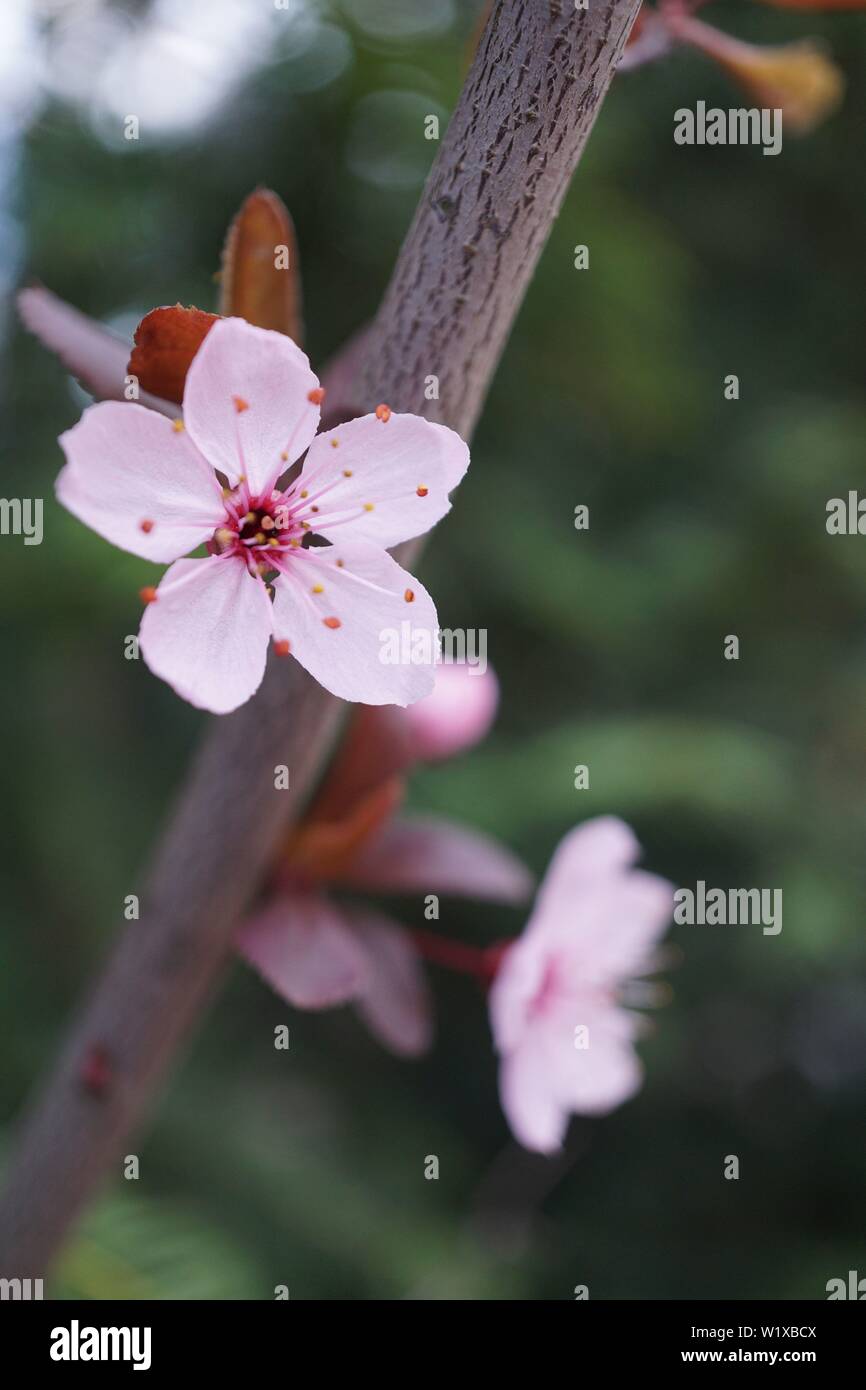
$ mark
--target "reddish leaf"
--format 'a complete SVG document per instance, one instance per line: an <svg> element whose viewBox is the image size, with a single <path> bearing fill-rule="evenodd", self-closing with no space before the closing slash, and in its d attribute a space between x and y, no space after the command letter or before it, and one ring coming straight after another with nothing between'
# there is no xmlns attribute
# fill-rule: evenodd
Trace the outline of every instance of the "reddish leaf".
<svg viewBox="0 0 866 1390"><path fill-rule="evenodd" d="M694 46L718 63L759 108L782 109L785 134L805 135L828 117L840 104L844 91L844 78L839 68L818 45L806 39L777 46L756 46L733 37L685 13L674 12L667 15L665 21L672 34L683 43Z"/></svg>
<svg viewBox="0 0 866 1390"><path fill-rule="evenodd" d="M178 304L171 307L159 307L147 314L137 327L134 337L135 345L129 363L129 373L135 375L143 389L165 399L181 403L187 370L204 337L219 316L192 307L186 308Z"/></svg>
<svg viewBox="0 0 866 1390"><path fill-rule="evenodd" d="M229 229L223 253L221 280L221 314L239 316L257 326L282 332L300 344L302 338L301 291L297 245L291 217L281 199L271 191L263 188L255 191L244 202Z"/></svg>

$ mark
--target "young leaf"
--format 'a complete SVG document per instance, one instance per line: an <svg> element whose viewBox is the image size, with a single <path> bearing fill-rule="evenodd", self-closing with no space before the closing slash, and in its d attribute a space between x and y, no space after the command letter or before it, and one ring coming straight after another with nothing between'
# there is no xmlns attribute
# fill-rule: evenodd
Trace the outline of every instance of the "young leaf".
<svg viewBox="0 0 866 1390"><path fill-rule="evenodd" d="M187 371L203 339L218 317L214 314L178 304L155 308L141 320L134 334L135 344L129 362L128 371L137 377L143 390L167 400L182 402Z"/></svg>
<svg viewBox="0 0 866 1390"><path fill-rule="evenodd" d="M259 188L245 200L229 229L222 257L220 313L238 316L257 326L282 332L298 343L302 341L301 290L297 245L291 217L281 199L269 189Z"/></svg>

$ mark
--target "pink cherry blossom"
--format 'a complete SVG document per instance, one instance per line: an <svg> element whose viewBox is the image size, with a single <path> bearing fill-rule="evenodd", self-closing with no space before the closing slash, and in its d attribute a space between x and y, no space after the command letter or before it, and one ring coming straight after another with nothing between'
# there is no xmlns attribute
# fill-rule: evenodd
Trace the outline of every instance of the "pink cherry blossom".
<svg viewBox="0 0 866 1390"><path fill-rule="evenodd" d="M287 336L226 318L208 332L187 373L181 422L136 404L107 401L91 406L61 441L67 460L56 485L59 499L72 513L111 542L146 559L170 564L141 619L140 650L149 667L192 704L225 714L248 700L262 681L270 639L280 654L292 654L320 683L337 696L371 705L413 703L433 689L433 664L383 662L382 635L410 618L415 630L437 631L436 608L423 586L392 559L386 548L427 531L451 508L448 496L469 466L464 441L446 427L384 408L317 435L322 391L305 355ZM300 476L282 486L279 479L306 452ZM207 558L180 558L205 543Z"/></svg>
<svg viewBox="0 0 866 1390"><path fill-rule="evenodd" d="M631 1097L641 1084L641 1068L633 1046L642 1019L622 1005L620 994L627 982L653 968L652 951L673 913L673 887L665 880L632 867L641 850L631 830L618 819L603 816L576 828L560 843L541 886L532 916L522 936L505 951L491 988L489 1003L494 1040L500 1056L500 1091L503 1108L514 1135L526 1148L550 1154L561 1146L571 1113L595 1114L607 1112Z"/></svg>
<svg viewBox="0 0 866 1390"><path fill-rule="evenodd" d="M407 710L404 717L415 754L421 760L430 762L449 758L475 745L485 734L492 722L498 703L498 683L491 669L455 664L437 668L435 687L433 693Z"/></svg>
<svg viewBox="0 0 866 1390"><path fill-rule="evenodd" d="M418 1055L430 1045L433 1018L424 972L411 935L383 913L343 894L452 894L472 899L515 904L525 901L531 890L531 875L517 859L488 836L443 819L393 814L402 788L400 774L422 758L425 740L415 741L416 724L408 709L362 709L315 803L278 870L274 891L237 934L236 949L279 994L298 1009L322 1009L353 1002L370 1031L390 1049L404 1056ZM417 707L434 706L427 716L438 731L436 756L449 741L455 752L482 738L494 718L498 689L492 671L480 676L462 667L437 667L435 690ZM471 714L469 734L465 713L454 693L461 684Z"/></svg>

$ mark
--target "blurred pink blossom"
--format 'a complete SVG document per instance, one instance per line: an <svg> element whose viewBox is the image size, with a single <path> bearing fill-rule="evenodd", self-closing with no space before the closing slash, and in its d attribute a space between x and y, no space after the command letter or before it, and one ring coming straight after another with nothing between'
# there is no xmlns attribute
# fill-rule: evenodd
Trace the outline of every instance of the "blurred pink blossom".
<svg viewBox="0 0 866 1390"><path fill-rule="evenodd" d="M489 1002L494 1041L500 1056L500 1091L503 1108L515 1137L528 1149L549 1153L561 1147L571 1113L596 1114L607 1112L634 1095L643 1075L633 1044L643 1019L622 1004L626 983L653 969L653 951L673 912L673 887L665 880L632 867L641 850L630 828L614 817L594 819L570 832L558 847L538 893L534 909L523 935L503 952L491 988Z"/></svg>
<svg viewBox="0 0 866 1390"><path fill-rule="evenodd" d="M447 820L397 814L407 772L419 761L455 755L483 737L493 721L497 703L496 677L462 666L437 667L433 693L410 711L390 708L359 710L341 752L308 816L291 835L274 877L273 892L237 934L237 950L283 998L300 1009L322 1009L352 1001L370 1030L391 1050L410 1057L428 1048L432 1034L431 1006L423 968L411 935L383 913L362 902L333 898L334 889L356 894L448 894L492 902L521 903L531 894L530 873L516 858L485 834Z"/></svg>

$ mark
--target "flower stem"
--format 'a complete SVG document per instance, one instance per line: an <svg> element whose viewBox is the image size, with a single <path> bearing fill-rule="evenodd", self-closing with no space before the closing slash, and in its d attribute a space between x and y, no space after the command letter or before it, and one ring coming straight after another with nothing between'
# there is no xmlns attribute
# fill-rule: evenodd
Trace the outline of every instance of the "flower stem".
<svg viewBox="0 0 866 1390"><path fill-rule="evenodd" d="M456 972L474 976L484 984L489 985L497 971L502 957L510 942L506 941L487 948L476 947L463 942L453 940L423 929L412 929L410 934L418 951L426 960Z"/></svg>

